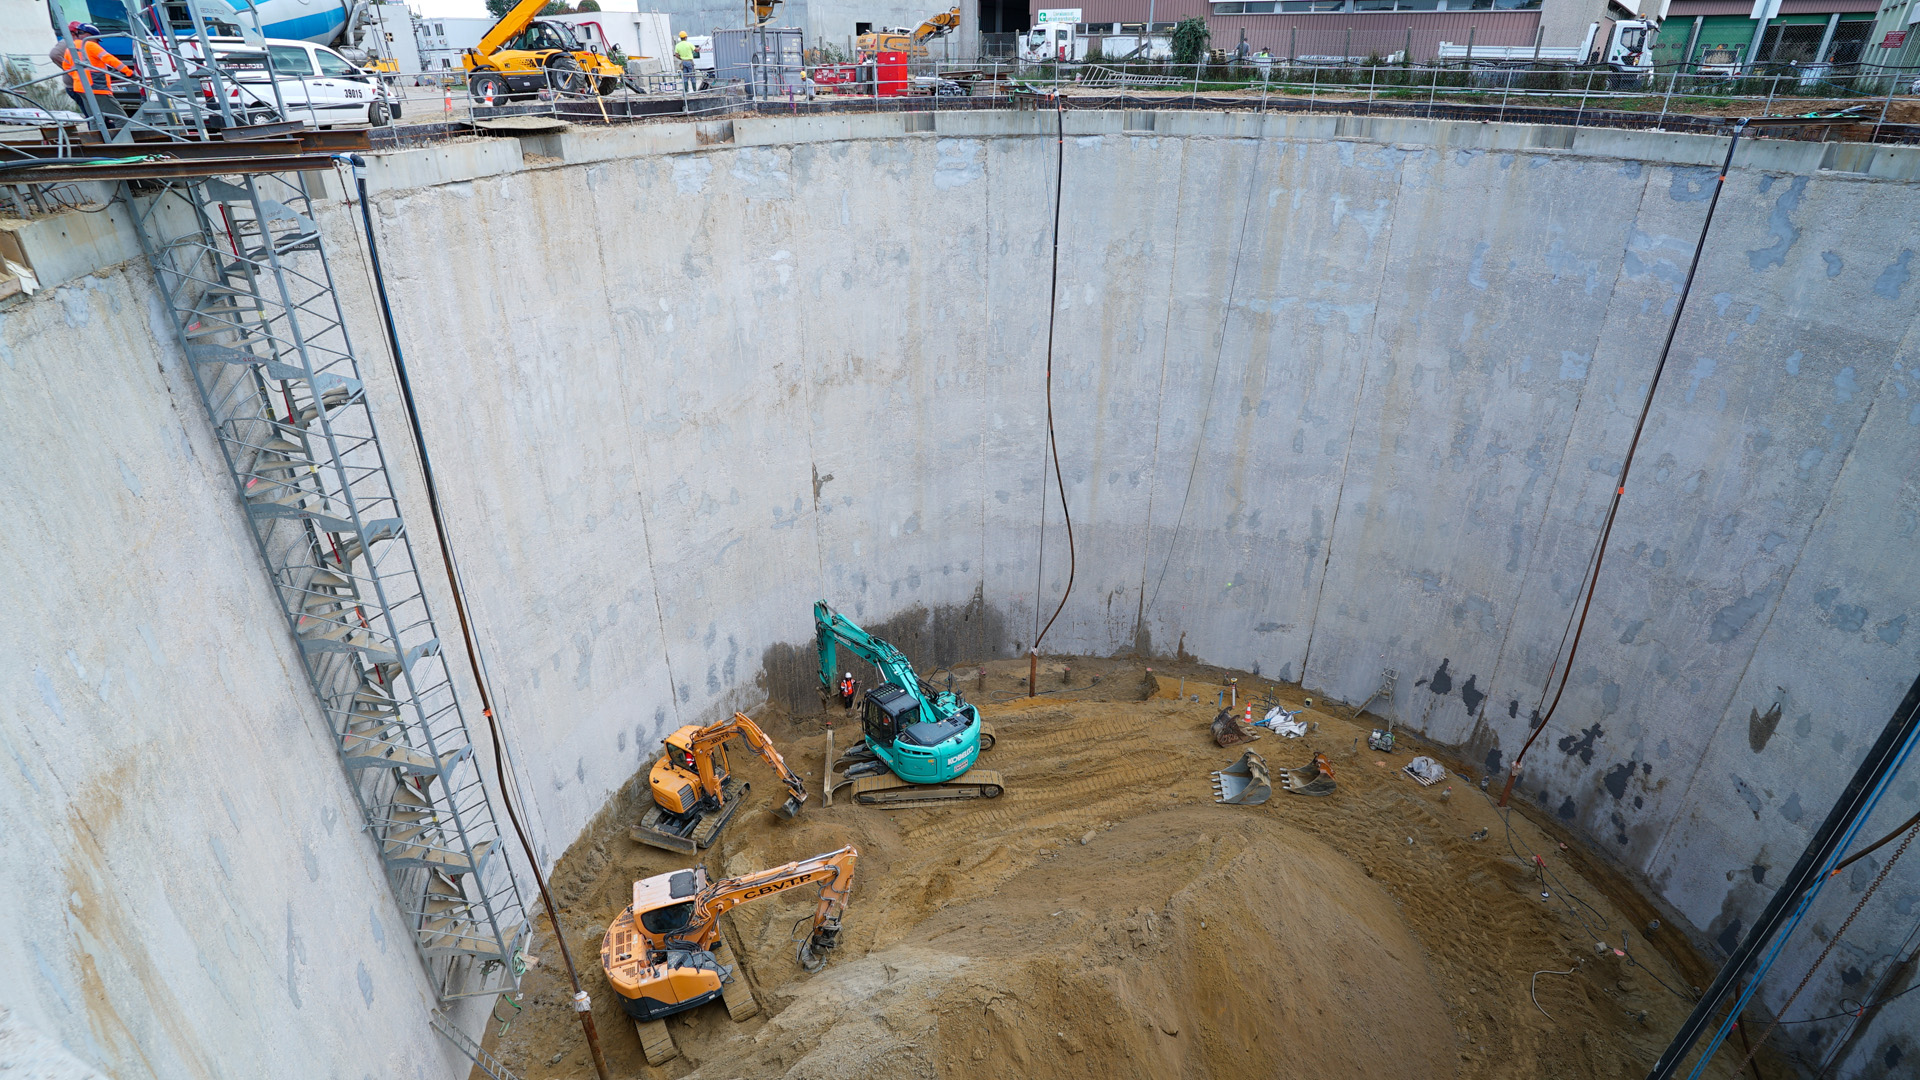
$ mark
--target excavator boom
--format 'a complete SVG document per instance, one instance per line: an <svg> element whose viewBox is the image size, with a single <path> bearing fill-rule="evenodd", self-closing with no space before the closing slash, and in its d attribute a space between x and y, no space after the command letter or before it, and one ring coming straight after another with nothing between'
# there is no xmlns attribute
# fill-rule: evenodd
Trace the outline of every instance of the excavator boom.
<svg viewBox="0 0 1920 1080"><path fill-rule="evenodd" d="M691 747L700 766L703 783L712 784L711 790L718 792L718 782L712 780L712 755L733 738L739 738L774 770L790 792L789 798L776 813L784 819L791 819L801 810L807 798L803 781L786 764L769 737L757 723L743 713L735 712L731 718L700 730L693 738Z"/></svg>

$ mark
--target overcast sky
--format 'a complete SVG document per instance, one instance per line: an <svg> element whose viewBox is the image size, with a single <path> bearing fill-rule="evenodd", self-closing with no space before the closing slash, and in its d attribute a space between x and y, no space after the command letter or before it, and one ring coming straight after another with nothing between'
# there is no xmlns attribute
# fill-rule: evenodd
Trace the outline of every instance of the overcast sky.
<svg viewBox="0 0 1920 1080"><path fill-rule="evenodd" d="M410 7L424 17L486 17L488 13L483 0L412 0Z"/></svg>
<svg viewBox="0 0 1920 1080"><path fill-rule="evenodd" d="M409 6L424 17L489 17L484 0L410 0ZM613 11L640 11L638 0L600 0L602 10ZM651 5L647 10L659 10Z"/></svg>

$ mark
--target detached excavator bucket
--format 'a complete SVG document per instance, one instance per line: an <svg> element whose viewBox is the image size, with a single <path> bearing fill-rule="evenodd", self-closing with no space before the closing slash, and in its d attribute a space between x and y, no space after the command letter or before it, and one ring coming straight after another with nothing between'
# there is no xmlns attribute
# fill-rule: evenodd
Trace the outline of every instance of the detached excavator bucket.
<svg viewBox="0 0 1920 1080"><path fill-rule="evenodd" d="M1282 787L1290 793L1312 796L1326 796L1336 790L1332 767L1325 754L1316 752L1308 765L1297 768L1282 768L1278 772Z"/></svg>
<svg viewBox="0 0 1920 1080"><path fill-rule="evenodd" d="M1226 769L1212 774L1213 787L1219 803L1239 805L1257 805L1266 802L1272 794L1272 782L1264 758L1249 749L1236 763Z"/></svg>
<svg viewBox="0 0 1920 1080"><path fill-rule="evenodd" d="M1254 741L1259 738L1259 734L1251 730L1232 709L1222 709L1211 724L1211 732L1217 745L1223 747Z"/></svg>

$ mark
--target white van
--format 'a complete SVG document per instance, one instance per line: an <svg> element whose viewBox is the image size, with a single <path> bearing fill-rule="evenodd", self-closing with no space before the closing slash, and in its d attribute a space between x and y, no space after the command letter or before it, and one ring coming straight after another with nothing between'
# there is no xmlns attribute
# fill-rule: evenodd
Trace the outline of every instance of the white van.
<svg viewBox="0 0 1920 1080"><path fill-rule="evenodd" d="M227 87L233 109L259 123L278 111L283 120L297 121L316 128L355 126L385 126L398 116L401 109L375 74L366 72L327 46L291 39L265 39L266 54L263 58L259 47L240 40L214 38L214 48L222 69L232 74L239 85ZM270 84L263 61L269 62L273 73ZM280 101L276 104L274 84L278 86Z"/></svg>

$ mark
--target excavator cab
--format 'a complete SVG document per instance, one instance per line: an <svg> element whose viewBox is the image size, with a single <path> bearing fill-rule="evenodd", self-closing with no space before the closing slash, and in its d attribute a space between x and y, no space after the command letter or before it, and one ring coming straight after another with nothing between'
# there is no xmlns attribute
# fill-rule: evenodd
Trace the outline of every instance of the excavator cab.
<svg viewBox="0 0 1920 1080"><path fill-rule="evenodd" d="M866 704L863 720L864 734L869 746L880 748L891 747L901 733L920 723L920 702L902 687L889 683L869 691L866 696Z"/></svg>

